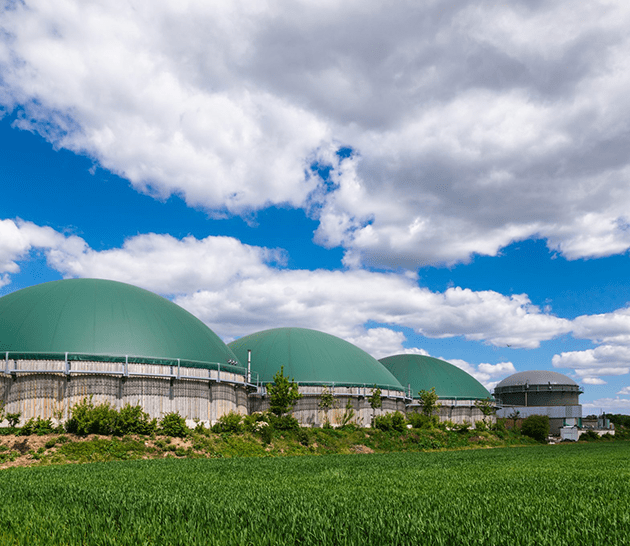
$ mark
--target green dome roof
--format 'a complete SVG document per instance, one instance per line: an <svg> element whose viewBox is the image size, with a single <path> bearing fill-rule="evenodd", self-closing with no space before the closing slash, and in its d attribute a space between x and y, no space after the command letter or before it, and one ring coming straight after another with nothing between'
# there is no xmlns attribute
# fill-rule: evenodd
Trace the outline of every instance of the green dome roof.
<svg viewBox="0 0 630 546"><path fill-rule="evenodd" d="M235 361L236 357L214 332L190 313L173 303L151 292L126 284L107 280L87 279L72 279L50 282L22 289L0 298L0 352L78 353L88 355L151 357L158 359L177 359L227 364L230 359Z"/></svg>
<svg viewBox="0 0 630 546"><path fill-rule="evenodd" d="M440 399L468 399L468 400L489 398L490 394L477 380L456 366L441 360L423 355L403 354L384 358L379 361L404 385L411 385L412 394L413 398L419 398L418 391L423 390L430 390L433 386Z"/></svg>
<svg viewBox="0 0 630 546"><path fill-rule="evenodd" d="M294 328L278 328L251 334L228 344L243 364L247 360L247 350L252 349L252 380L257 373L262 382L271 382L276 372L283 366L285 375L302 384L320 384L346 386L374 386L396 390L404 390L395 377L373 357L352 344L334 336L310 329Z"/></svg>

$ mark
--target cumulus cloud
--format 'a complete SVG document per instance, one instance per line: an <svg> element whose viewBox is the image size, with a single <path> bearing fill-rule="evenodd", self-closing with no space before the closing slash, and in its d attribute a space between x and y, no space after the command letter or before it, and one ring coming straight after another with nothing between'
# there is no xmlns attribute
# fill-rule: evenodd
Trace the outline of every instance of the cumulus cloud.
<svg viewBox="0 0 630 546"><path fill-rule="evenodd" d="M608 383L604 380L598 377L585 377L581 379L582 384L595 385L604 385Z"/></svg>
<svg viewBox="0 0 630 546"><path fill-rule="evenodd" d="M601 410L607 413L616 413L627 414L630 409L630 399L617 397L615 398L604 398L598 399L588 402L582 402L583 412L585 415L590 414L600 414Z"/></svg>
<svg viewBox="0 0 630 546"><path fill-rule="evenodd" d="M45 251L57 250L68 253L75 253L82 250L86 244L77 236L65 236L49 227L42 227L22 220L0 219L0 287L7 285L11 282L10 274L17 274L20 270L19 262L28 258L31 252L40 250Z"/></svg>
<svg viewBox="0 0 630 546"><path fill-rule="evenodd" d="M619 395L630 395L630 387L625 387L615 394Z"/></svg>
<svg viewBox="0 0 630 546"><path fill-rule="evenodd" d="M490 393L502 379L517 372L511 362L501 362L496 364L482 363L476 366L466 361L459 359L447 359L440 357L440 359L447 361L461 369L482 383Z"/></svg>
<svg viewBox="0 0 630 546"><path fill-rule="evenodd" d="M510 344L515 347L537 347L539 343L570 330L570 322L543 312L531 303L525 295L507 296L491 291L474 291L453 286L441 294L418 286L417 277L411 274L374 272L363 270L289 270L282 267L284 251L246 245L233 238L212 236L201 240L191 237L177 239L169 235L148 233L128 238L120 248L96 251L77 236L66 236L53 230L22 222L5 221L0 225L7 233L0 258L6 272L16 272L16 259L35 247L43 249L49 265L66 277L98 277L128 282L169 296L204 321L214 330L228 340L262 329L284 325L310 327L344 337L381 356L403 352L404 335L388 328L365 328L368 322L410 328L425 336L439 338L458 336L495 345Z"/></svg>
<svg viewBox="0 0 630 546"><path fill-rule="evenodd" d="M242 213L280 203L306 208L320 222L315 239L321 244L346 248L345 265L417 268L422 265L466 261L474 254L494 255L509 242L533 237L546 238L549 247L571 259L621 253L630 247L630 173L627 89L630 84L630 9L620 2L513 2L495 5L477 0L390 5L376 0L329 2L136 2L125 5L58 0L31 0L0 11L0 103L19 114L15 125L41 134L56 146L89 155L102 166L130 180L134 187L162 198L175 193L215 214ZM312 163L331 165L330 181L311 174ZM342 160L333 153L342 146L354 150L352 157Z"/></svg>
<svg viewBox="0 0 630 546"><path fill-rule="evenodd" d="M578 351L564 352L553 357L552 362L555 367L566 368L574 368L576 374L587 384L604 384L599 382L601 376L618 376L630 373L630 309L626 307L610 313L579 316L573 320L573 337L580 339L588 339L598 346L594 348Z"/></svg>

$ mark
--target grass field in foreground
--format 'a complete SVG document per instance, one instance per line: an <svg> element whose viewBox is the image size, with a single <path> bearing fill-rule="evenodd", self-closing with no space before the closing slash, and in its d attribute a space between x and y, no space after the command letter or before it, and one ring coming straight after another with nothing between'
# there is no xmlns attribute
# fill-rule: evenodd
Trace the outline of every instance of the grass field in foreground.
<svg viewBox="0 0 630 546"><path fill-rule="evenodd" d="M523 545L628 544L630 533L630 443L566 445L451 452L213 460L156 460L8 469L0 473L0 544L276 544L488 544Z"/></svg>

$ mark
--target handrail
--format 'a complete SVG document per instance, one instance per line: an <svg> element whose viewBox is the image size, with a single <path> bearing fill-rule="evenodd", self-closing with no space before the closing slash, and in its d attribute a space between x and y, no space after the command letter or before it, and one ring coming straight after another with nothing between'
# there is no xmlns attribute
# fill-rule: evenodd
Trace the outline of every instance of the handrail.
<svg viewBox="0 0 630 546"><path fill-rule="evenodd" d="M100 353L42 352L12 351L5 351L5 370L8 370L8 360L48 360L68 362L88 362L92 361L101 362L121 363L126 365L131 364L174 366L192 368L209 369L247 376L247 368L242 366L228 363L172 358L167 358L148 356L111 355Z"/></svg>

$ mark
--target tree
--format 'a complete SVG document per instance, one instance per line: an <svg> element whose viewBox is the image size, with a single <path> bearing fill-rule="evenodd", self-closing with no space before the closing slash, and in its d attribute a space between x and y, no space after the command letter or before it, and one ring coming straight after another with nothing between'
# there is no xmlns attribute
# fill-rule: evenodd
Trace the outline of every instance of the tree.
<svg viewBox="0 0 630 546"><path fill-rule="evenodd" d="M297 383L283 374L283 365L280 370L273 376L273 383L266 386L270 401L270 411L275 415L280 417L289 412L296 403L302 396L299 392Z"/></svg>
<svg viewBox="0 0 630 546"><path fill-rule="evenodd" d="M422 412L425 416L430 417L439 410L441 404L438 404L438 400L439 396L435 391L435 387L432 387L431 390L421 390L418 392L420 399L422 407Z"/></svg>
<svg viewBox="0 0 630 546"><path fill-rule="evenodd" d="M345 408L345 411L342 418L342 427L349 425L355 414L355 413L351 398L348 398Z"/></svg>
<svg viewBox="0 0 630 546"><path fill-rule="evenodd" d="M483 421L488 427L491 423L485 420L489 417L496 413L496 407L493 400L489 397L485 399L480 399L475 401L475 407L480 410L484 417Z"/></svg>
<svg viewBox="0 0 630 546"><path fill-rule="evenodd" d="M336 404L336 401L332 392L325 386L322 391L318 405L319 408L324 411L325 416L325 420L324 424L329 425L328 413L329 409L334 408Z"/></svg>
<svg viewBox="0 0 630 546"><path fill-rule="evenodd" d="M550 431L549 417L545 415L532 415L523 420L521 427L521 433L534 439L540 442L544 442L546 441Z"/></svg>
<svg viewBox="0 0 630 546"><path fill-rule="evenodd" d="M381 389L374 385L371 395L368 398L370 405L373 410L373 414L372 418L374 419L375 414L375 410L382 407Z"/></svg>
<svg viewBox="0 0 630 546"><path fill-rule="evenodd" d="M513 428L516 428L516 423L520 415L520 411L514 410L513 411L508 417L508 418L513 420Z"/></svg>

